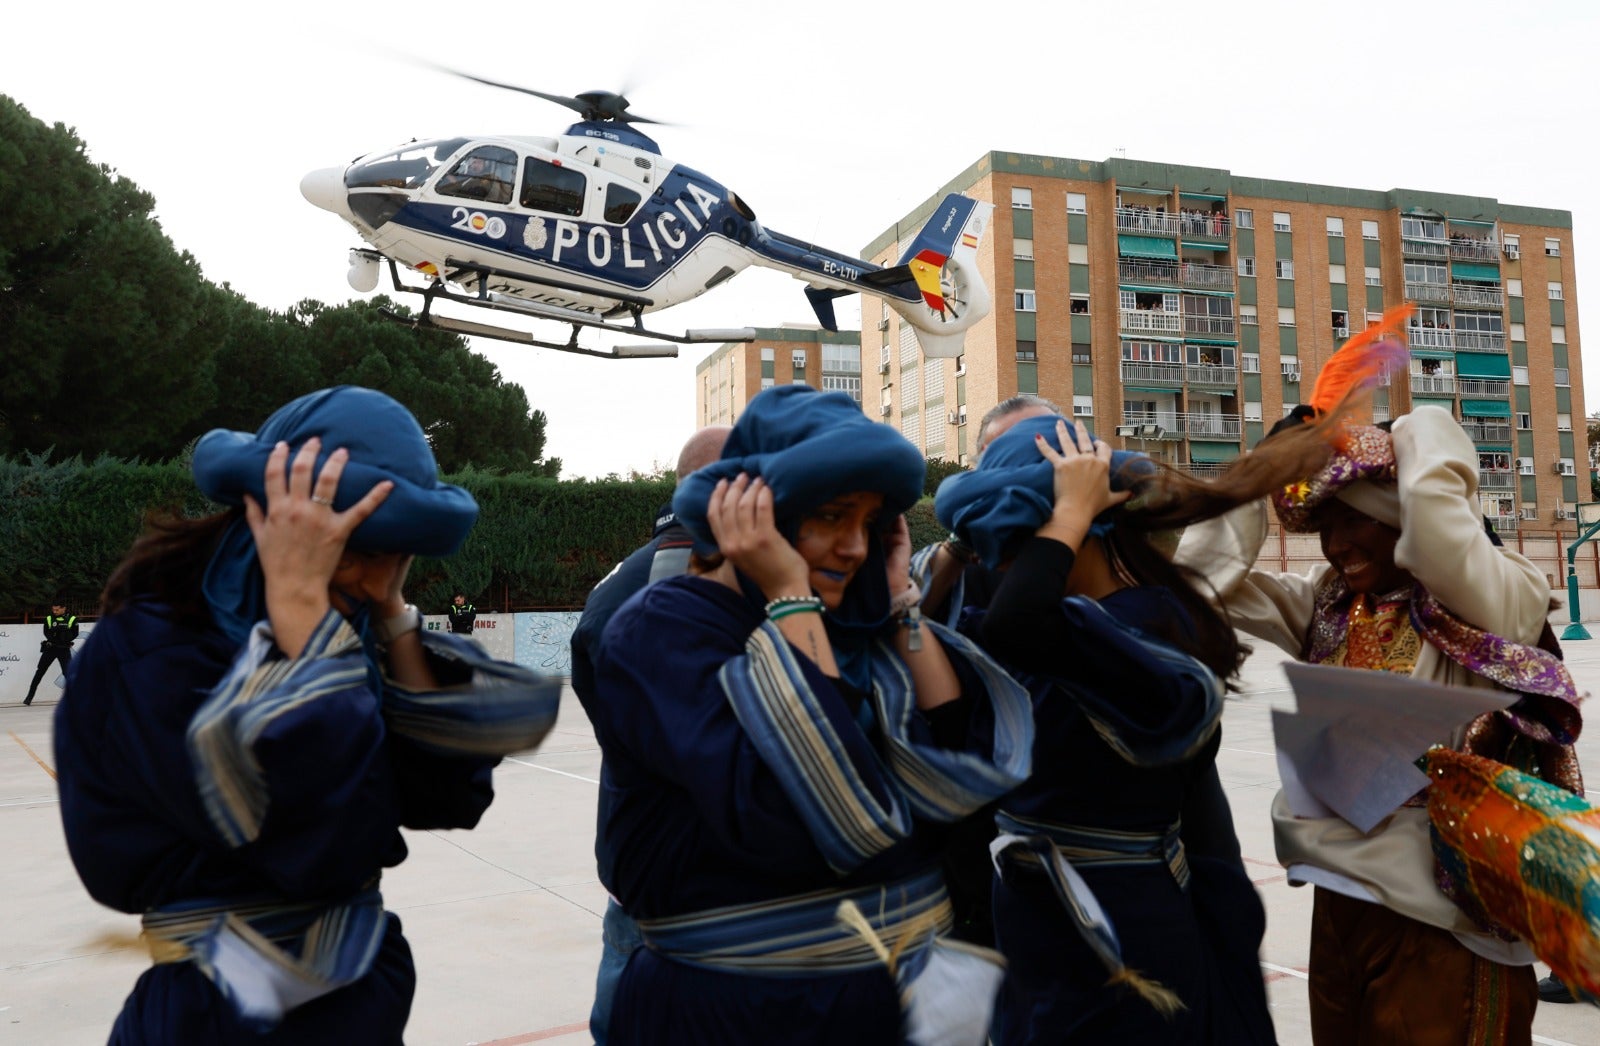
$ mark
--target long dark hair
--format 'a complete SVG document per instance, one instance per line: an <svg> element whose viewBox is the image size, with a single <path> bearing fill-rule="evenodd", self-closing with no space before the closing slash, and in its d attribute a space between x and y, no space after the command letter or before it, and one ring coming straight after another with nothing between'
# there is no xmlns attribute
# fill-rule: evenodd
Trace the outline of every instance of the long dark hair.
<svg viewBox="0 0 1600 1046"><path fill-rule="evenodd" d="M167 606L174 620L192 627L204 627L212 618L202 590L203 575L222 536L233 523L243 517L244 510L238 507L208 516L195 518L168 513L152 514L146 517L144 531L109 577L101 595L101 615L116 613L136 597L148 597Z"/></svg>

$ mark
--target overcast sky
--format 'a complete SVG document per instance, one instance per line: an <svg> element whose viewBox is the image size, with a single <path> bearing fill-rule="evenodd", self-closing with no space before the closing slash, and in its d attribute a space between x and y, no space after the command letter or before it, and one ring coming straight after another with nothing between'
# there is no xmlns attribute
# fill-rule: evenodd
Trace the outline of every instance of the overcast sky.
<svg viewBox="0 0 1600 1046"><path fill-rule="evenodd" d="M1112 157L1226 168L1236 174L1382 190L1399 187L1493 197L1505 202L1573 212L1581 308L1600 299L1588 262L1599 215L1600 5L1587 0L1441 3L1392 0L1303 5L1272 2L1061 4L1038 2L758 5L711 0L681 3L616 0L600 5L295 2L265 4L13 4L0 35L0 89L41 119L75 127L95 158L153 192L164 231L214 279L274 309L308 297L337 303L355 296L343 279L354 232L298 195L302 174L416 137L560 133L574 117L550 103L451 79L410 60L418 58L557 93L623 88L637 113L678 124L653 130L665 157L700 170L746 198L766 226L852 254L990 149L1099 160ZM567 475L598 475L670 462L694 425L693 368L711 349L686 346L678 360L609 361L477 340L479 349L549 417L548 453L564 458ZM653 320L666 329L814 322L798 281L750 269L725 286ZM1600 364L1585 367L1587 409L1600 405ZM854 323L853 299L843 300L840 322Z"/></svg>

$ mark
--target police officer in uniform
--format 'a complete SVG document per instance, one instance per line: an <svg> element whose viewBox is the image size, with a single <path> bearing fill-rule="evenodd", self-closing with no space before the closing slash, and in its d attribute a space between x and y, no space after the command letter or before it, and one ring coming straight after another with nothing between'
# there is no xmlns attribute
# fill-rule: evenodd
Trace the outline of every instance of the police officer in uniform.
<svg viewBox="0 0 1600 1046"><path fill-rule="evenodd" d="M448 610L448 620L449 632L469 635L473 632L476 614L475 606L467 602L463 594L456 594Z"/></svg>
<svg viewBox="0 0 1600 1046"><path fill-rule="evenodd" d="M65 674L70 660L72 647L80 632L76 616L67 613L65 604L52 604L50 613L46 615L43 625L45 637L41 644L41 657L23 704L31 705L40 682L52 662L59 661L61 671Z"/></svg>

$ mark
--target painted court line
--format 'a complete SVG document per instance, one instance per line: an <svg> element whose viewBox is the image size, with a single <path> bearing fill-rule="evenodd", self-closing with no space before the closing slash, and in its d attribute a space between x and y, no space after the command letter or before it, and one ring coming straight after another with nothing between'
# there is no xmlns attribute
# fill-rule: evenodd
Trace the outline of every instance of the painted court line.
<svg viewBox="0 0 1600 1046"><path fill-rule="evenodd" d="M19 737L13 731L8 731L8 735L50 776L52 780L57 780L57 773L48 765Z"/></svg>
<svg viewBox="0 0 1600 1046"><path fill-rule="evenodd" d="M511 757L506 757L506 761L533 768L598 785L598 780L529 762ZM516 1040L520 1041L533 1041L531 1040Z"/></svg>
<svg viewBox="0 0 1600 1046"><path fill-rule="evenodd" d="M570 1034L574 1034L588 1030L589 1022L585 1020L580 1022L521 1035L474 1044L474 1046L517 1046Z"/></svg>
<svg viewBox="0 0 1600 1046"><path fill-rule="evenodd" d="M0 801L0 808L58 803L60 798L54 796L48 796L26 799Z"/></svg>

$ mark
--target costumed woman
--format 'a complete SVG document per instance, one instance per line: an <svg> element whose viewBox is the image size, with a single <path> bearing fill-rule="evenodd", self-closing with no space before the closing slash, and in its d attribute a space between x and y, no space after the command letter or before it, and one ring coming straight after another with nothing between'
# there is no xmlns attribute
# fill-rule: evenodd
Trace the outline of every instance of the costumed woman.
<svg viewBox="0 0 1600 1046"><path fill-rule="evenodd" d="M923 456L892 428L869 422L850 397L789 385L754 397L733 428L720 458L680 483L673 509L698 542L690 574L652 584L619 609L604 633L593 709L613 792L604 805L602 882L639 921L646 947L635 951L619 983L610 1036L615 1043L984 1043L999 967L983 955L945 940L951 915L938 865L942 830L1027 778L1032 738L1027 694L970 642L920 618L909 574L909 535L902 514L921 495Z"/></svg>
<svg viewBox="0 0 1600 1046"><path fill-rule="evenodd" d="M1265 911L1240 863L1238 842L1214 770L1225 681L1235 676L1245 654L1232 629L1188 575L1170 563L1171 529L1259 498L1295 470L1235 467L1210 484L1158 467L1145 456L1115 451L1059 415L1019 419L989 445L976 470L946 479L937 496L938 519L991 570L1005 566L987 610L965 608L962 627L1031 685L1036 725L1033 778L999 803L993 910L997 942L1009 965L994 1032L997 1043L1269 1043L1275 1041L1258 960ZM1311 432L1294 440L1301 469L1328 456ZM1186 846L1185 813L1204 811L1203 846Z"/></svg>
<svg viewBox="0 0 1600 1046"><path fill-rule="evenodd" d="M560 682L490 658L470 640L421 630L421 617L402 595L412 555L449 556L463 543L478 514L470 493L442 482L422 428L401 404L374 390L344 386L309 394L276 411L255 434L214 429L193 450L193 474L202 492L230 508L208 517L155 519L108 581L97 626L73 665L54 725L62 817L71 857L90 895L114 909L139 914L155 965L138 979L111 1033L112 1043L400 1043L411 1004L415 973L398 918L384 910L378 877L407 856L399 828L471 828L492 800L491 771L501 755L537 745L555 720Z"/></svg>
<svg viewBox="0 0 1600 1046"><path fill-rule="evenodd" d="M1333 460L1271 499L1280 524L1291 532L1318 533L1327 562L1303 576L1250 570L1266 531L1265 506L1251 506L1185 534L1180 560L1232 549L1240 568L1220 586L1233 623L1306 662L1393 672L1452 686L1504 688L1523 695L1509 710L1483 715L1440 743L1536 774L1581 796L1582 787L1572 746L1582 725L1572 678L1558 658L1537 646L1550 609L1550 593L1541 569L1489 538L1478 499L1478 455L1472 440L1446 411L1425 405L1393 421L1392 429L1354 424L1341 433ZM1281 792L1272 806L1278 854L1294 882L1315 882L1309 973L1312 1033L1319 1045L1367 1042L1529 1044L1537 994L1530 950L1490 932L1450 901L1450 879L1437 871L1421 796L1365 836L1340 818L1295 818ZM1319 382L1307 413L1328 410L1345 392ZM1292 428L1264 440L1249 457L1271 458Z"/></svg>

